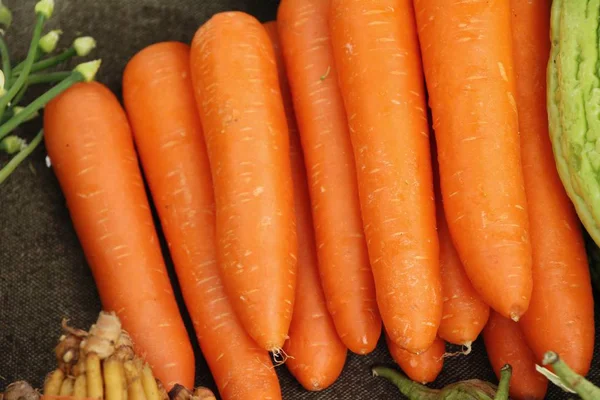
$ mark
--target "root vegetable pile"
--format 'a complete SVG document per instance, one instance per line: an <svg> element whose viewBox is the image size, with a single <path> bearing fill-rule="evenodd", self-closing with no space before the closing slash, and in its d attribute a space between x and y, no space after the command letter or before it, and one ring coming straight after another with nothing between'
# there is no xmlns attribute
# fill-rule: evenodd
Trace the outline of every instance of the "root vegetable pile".
<svg viewBox="0 0 600 400"><path fill-rule="evenodd" d="M68 49L53 56L61 31L41 32L53 9L53 0L38 1L32 42L24 62L12 65L2 34L0 44L4 80L0 97L0 149L15 156L0 172L0 183L41 142L42 132L30 144L9 133L44 107L44 137L47 151L106 311L88 333L64 326L65 334L56 350L59 367L46 378L45 395L140 400L194 399L215 398L207 389L193 390L196 358L205 358L223 400L283 398L275 368L284 363L304 389L317 392L333 385L342 373L348 353L371 354L383 334L390 354L405 374L379 366L373 372L392 381L409 399L543 399L549 386L548 380L585 398L597 398L598 389L583 378L591 368L594 344L594 303L584 235L578 214L597 240L597 182L590 172L599 166L597 122L588 116L597 114L596 96L598 1L551 0L281 0L276 21L262 22L242 11L219 12L199 27L190 44L168 41L144 47L128 61L123 74L123 106L107 86L91 81L100 62L84 63L71 72L43 72L73 57L85 55L96 45L90 37L77 38ZM438 378L447 356L464 357L481 334L499 384L468 380L435 391L422 385ZM162 228L202 355L194 355L166 270L156 225ZM19 106L29 85L51 82L57 85L25 107ZM0 23L10 24L10 12L0 6ZM464 346L464 352L446 353L446 343ZM590 239L587 244L598 260L599 250ZM149 201L156 206L158 218L153 220Z"/></svg>

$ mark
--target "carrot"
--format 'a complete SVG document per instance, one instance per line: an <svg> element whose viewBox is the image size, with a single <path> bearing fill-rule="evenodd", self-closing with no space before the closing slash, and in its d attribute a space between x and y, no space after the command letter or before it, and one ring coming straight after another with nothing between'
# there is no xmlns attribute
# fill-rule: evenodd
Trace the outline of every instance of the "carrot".
<svg viewBox="0 0 600 400"><path fill-rule="evenodd" d="M314 220L319 263L319 270L328 307L342 341L352 352L365 355L374 349L381 334L381 319L377 308L373 276L370 265L361 216L355 163L345 110L337 80L337 71L334 63L328 26L329 0L282 0L278 12L278 26L281 39L305 158Z"/></svg>
<svg viewBox="0 0 600 400"><path fill-rule="evenodd" d="M414 0L425 74L437 143L442 195L450 233L467 274L475 288L492 308L507 317L517 320L527 311L532 288L531 263L532 256L529 239L527 207L520 156L513 62L510 35L511 26L509 2L500 0L449 1L445 0Z"/></svg>
<svg viewBox="0 0 600 400"><path fill-rule="evenodd" d="M414 381L425 384L434 381L442 370L443 366L445 350L445 342L439 338L436 338L430 348L418 355L407 351L399 347L386 335L386 341L388 349L393 358L407 376Z"/></svg>
<svg viewBox="0 0 600 400"><path fill-rule="evenodd" d="M263 24L273 44L278 66L281 91L289 129L290 153L292 176L294 184L295 213L297 222L298 252L297 291L300 295L296 299L288 338L283 349L289 357L286 364L291 373L307 390L316 391L329 387L340 375L345 363L347 350L338 336L332 319L327 309L324 295L318 273L317 253L304 160L288 83L283 62L276 21Z"/></svg>
<svg viewBox="0 0 600 400"><path fill-rule="evenodd" d="M513 47L516 77L522 161L529 212L533 260L533 291L528 311L521 320L521 329L540 363L546 351L554 350L579 374L586 375L589 370L594 348L594 303L588 264L579 220L567 195L558 175L548 131L548 118L546 108L546 69L550 48L549 36L550 0L527 2L511 0Z"/></svg>
<svg viewBox="0 0 600 400"><path fill-rule="evenodd" d="M216 250L214 198L210 168L199 117L197 112L190 75L189 46L176 42L164 42L149 46L134 56L127 65L123 77L123 96L141 161L174 262L178 279L203 355L209 366L223 399L281 399L279 383L267 351L258 347L248 335L237 318L225 293L216 263Z"/></svg>
<svg viewBox="0 0 600 400"><path fill-rule="evenodd" d="M116 97L104 86L98 83L86 83L73 86L47 105L44 115L45 143L52 165L65 197L74 226L93 274L104 310L116 312L122 322L123 329L129 332L139 353L145 356L158 378L169 388L177 383L188 386L194 384L195 362L192 348L175 300L164 263L136 155L127 118Z"/></svg>
<svg viewBox="0 0 600 400"><path fill-rule="evenodd" d="M297 244L295 226L293 188L289 155L288 130L281 97L273 49L265 29L253 16L240 12L218 13L200 28L193 39L191 53L191 72L199 111L204 129L214 186L216 207L217 257L224 285L235 311L248 333L263 348L278 353L287 337L294 303Z"/></svg>
<svg viewBox="0 0 600 400"><path fill-rule="evenodd" d="M518 323L504 317L492 310L489 320L484 329L483 334L485 346L493 369L497 377L500 378L500 370L506 364L510 364L513 372L510 382L510 397L516 400L528 400L543 399L547 390L548 380L535 369L536 359L532 351L526 342Z"/></svg>
<svg viewBox="0 0 600 400"><path fill-rule="evenodd" d="M434 184L437 207L437 225L440 250L440 262L442 281L443 307L442 319L438 332L439 337L450 343L466 346L469 352L472 343L479 336L489 317L490 308L472 286L454 246L448 227L443 207L439 182L439 171L437 165L437 149L432 139L433 156Z"/></svg>
<svg viewBox="0 0 600 400"><path fill-rule="evenodd" d="M356 165L361 208L368 248L377 294L377 301L386 330L392 340L400 347L415 353L426 351L435 340L442 313L442 304L435 208L433 193L428 123L418 44L412 5L410 0L332 0L330 19L332 43L341 91L348 117Z"/></svg>

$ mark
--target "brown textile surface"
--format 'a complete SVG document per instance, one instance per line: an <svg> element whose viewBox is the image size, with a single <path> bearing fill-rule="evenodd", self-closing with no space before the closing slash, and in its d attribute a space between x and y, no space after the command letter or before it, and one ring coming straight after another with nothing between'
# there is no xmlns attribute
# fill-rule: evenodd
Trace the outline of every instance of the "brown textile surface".
<svg viewBox="0 0 600 400"><path fill-rule="evenodd" d="M88 328L101 308L93 280L69 218L63 197L51 169L45 166L45 151L43 145L0 188L0 392L13 380L24 379L41 388L45 374L56 366L52 351L58 337L62 317L70 318L72 325ZM50 25L66 31L60 45L67 46L75 35L91 34L98 39L99 46L92 56L103 58L103 64L98 79L120 95L120 77L126 63L130 57L145 46L158 41L171 40L190 41L196 29L214 13L226 10L244 10L264 21L274 18L278 0L56 0L56 11ZM383 380L371 377L370 366L393 363L382 341L376 351L367 356L349 355L342 377L329 389L319 393L309 393L299 386L283 366L277 368L285 399L401 399L395 388ZM443 372L433 386L437 387L461 379L495 379L485 355L483 344L481 340L475 343L471 355L448 358ZM8 40L13 55L24 57L33 24L33 0L3 0L14 12L14 26L9 30ZM215 388L197 345L197 383ZM600 384L600 357L597 346L590 379ZM39 122L26 125L20 133L30 139L39 127ZM566 394L552 387L547 399L568 399ZM0 165L7 160L7 156L0 156ZM168 259L171 276L173 268Z"/></svg>

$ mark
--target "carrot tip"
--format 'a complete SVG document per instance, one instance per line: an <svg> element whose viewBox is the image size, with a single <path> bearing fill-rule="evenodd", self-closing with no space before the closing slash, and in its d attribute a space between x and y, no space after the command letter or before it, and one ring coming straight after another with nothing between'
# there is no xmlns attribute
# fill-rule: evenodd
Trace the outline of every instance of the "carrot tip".
<svg viewBox="0 0 600 400"><path fill-rule="evenodd" d="M465 356L470 354L472 350L472 342L466 342L462 345L464 349L456 352L447 352L443 354L441 358L443 359L445 358L458 356L463 355Z"/></svg>
<svg viewBox="0 0 600 400"><path fill-rule="evenodd" d="M289 355L281 348L276 347L270 350L273 356L274 364L275 367L285 364L288 359L291 358L295 358Z"/></svg>
<svg viewBox="0 0 600 400"><path fill-rule="evenodd" d="M521 314L520 312L514 311L510 313L510 319L514 321L514 322L518 322L520 320Z"/></svg>

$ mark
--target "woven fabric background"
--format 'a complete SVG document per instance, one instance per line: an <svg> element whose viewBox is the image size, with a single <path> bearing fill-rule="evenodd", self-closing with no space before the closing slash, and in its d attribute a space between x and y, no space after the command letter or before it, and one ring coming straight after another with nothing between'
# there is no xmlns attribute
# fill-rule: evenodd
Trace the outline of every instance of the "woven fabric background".
<svg viewBox="0 0 600 400"><path fill-rule="evenodd" d="M0 187L0 392L13 380L24 379L41 388L45 374L56 366L52 350L60 333L60 322L63 317L69 318L72 325L88 328L101 309L94 283L71 223L65 202L53 173L45 164L45 151L43 144L17 172ZM99 45L93 56L102 58L103 64L98 79L120 95L120 78L127 60L145 46L163 40L190 41L196 29L214 13L226 10L243 10L266 22L275 17L278 0L56 0L56 10L50 26L66 31L61 44L66 47L75 35L90 34L97 38ZM349 355L342 377L329 389L319 393L307 393L293 379L284 366L278 367L284 399L401 399L395 388L383 380L371 377L370 367L376 364L393 364L383 342L377 350L368 356ZM457 380L475 378L495 380L481 341L475 342L472 354L447 359L443 372L433 386L437 387ZM3 0L14 11L14 25L8 33L8 41L13 54L21 58L25 54L33 24L33 0ZM215 388L209 371L196 344L197 368L197 383ZM597 347L590 379L600 384L600 355ZM21 134L30 139L40 126L38 121L22 127ZM552 387L547 399L567 399L566 394ZM7 160L7 156L0 156L0 165ZM170 271L173 277L172 264L168 259Z"/></svg>

